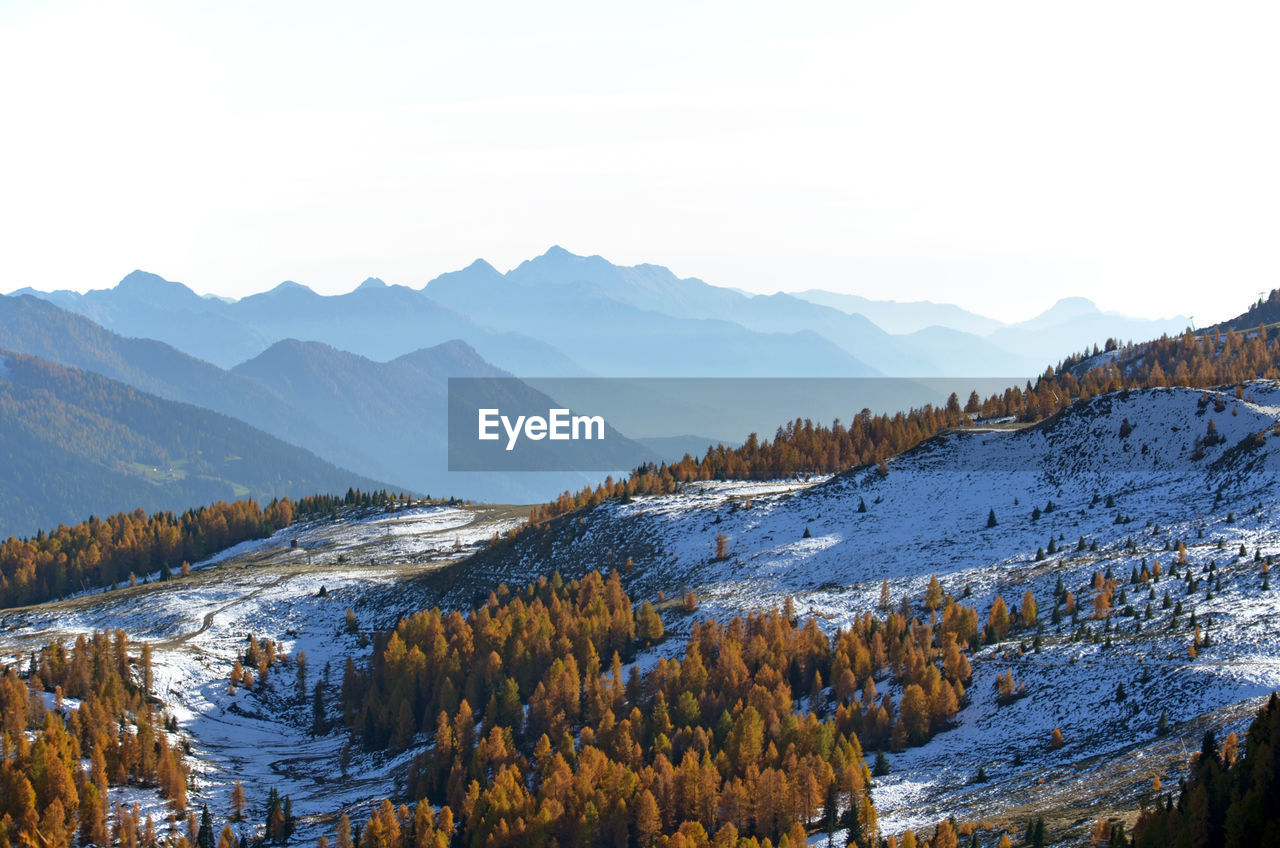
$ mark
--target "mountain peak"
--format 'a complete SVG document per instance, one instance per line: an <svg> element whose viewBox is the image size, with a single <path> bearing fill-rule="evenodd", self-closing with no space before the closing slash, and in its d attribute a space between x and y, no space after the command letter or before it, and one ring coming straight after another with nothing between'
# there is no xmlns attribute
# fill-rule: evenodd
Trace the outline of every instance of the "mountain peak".
<svg viewBox="0 0 1280 848"><path fill-rule="evenodd" d="M372 289L384 289L388 287L388 284L380 278L374 277L368 277L357 287L356 291Z"/></svg>
<svg viewBox="0 0 1280 848"><path fill-rule="evenodd" d="M180 283L169 281L156 274L139 270L134 270L121 279L117 285L117 289L128 290L142 290L167 289L174 287L186 288Z"/></svg>
<svg viewBox="0 0 1280 848"><path fill-rule="evenodd" d="M285 280L263 294L271 295L291 293L303 293L314 294L313 290L306 286L291 280Z"/></svg>
<svg viewBox="0 0 1280 848"><path fill-rule="evenodd" d="M1100 310L1096 304L1091 300L1082 296L1071 296L1060 298L1048 311L1098 312Z"/></svg>
<svg viewBox="0 0 1280 848"><path fill-rule="evenodd" d="M156 274L139 270L135 270L123 278L114 289L117 293L171 306L185 305L187 301L199 299L197 294L182 283L168 280Z"/></svg>
<svg viewBox="0 0 1280 848"><path fill-rule="evenodd" d="M1087 298L1078 296L1070 296L1058 300L1050 308L1019 325L1028 328L1046 327L1063 323L1079 317L1103 314L1096 304Z"/></svg>
<svg viewBox="0 0 1280 848"><path fill-rule="evenodd" d="M463 270L472 272L499 273L493 265L483 258L477 258Z"/></svg>

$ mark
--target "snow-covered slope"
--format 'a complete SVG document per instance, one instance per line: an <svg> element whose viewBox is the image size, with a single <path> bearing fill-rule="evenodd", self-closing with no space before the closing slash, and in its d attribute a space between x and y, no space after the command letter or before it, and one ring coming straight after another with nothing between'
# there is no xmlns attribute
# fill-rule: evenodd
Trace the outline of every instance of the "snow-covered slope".
<svg viewBox="0 0 1280 848"><path fill-rule="evenodd" d="M269 787L291 797L300 825L299 840L333 832L329 816L342 809L357 811L397 792L411 756L383 756L348 747L341 723L339 699L345 658L366 659L370 651L369 633L393 626L401 616L430 605L435 595L427 581L446 562L459 559L496 534L510 530L525 518L519 510L442 506L362 517L349 517L286 528L267 539L245 543L194 566L190 578L85 595L58 603L0 612L0 665L11 663L60 637L72 641L77 634L117 628L152 645L156 692L191 743L196 779L191 800L225 814L234 780L242 779L249 799L248 834L261 819ZM270 669L271 685L251 691L228 685L233 664L244 652L250 634L280 642L289 659ZM155 789L113 788L112 801L136 802L163 821L167 811ZM334 732L313 736L313 690L320 681ZM305 696L297 695L297 659L302 651L307 657ZM347 608L356 614L356 632L347 628ZM312 834L320 816L326 823Z"/></svg>
<svg viewBox="0 0 1280 848"><path fill-rule="evenodd" d="M311 705L295 695L293 660L275 668L267 691L229 691L229 672L249 633L281 641L290 656L307 651L309 687L327 673L332 711L346 656L367 657L368 641L346 630L346 608L354 609L361 633L389 626L406 613L438 604L467 608L503 580L515 586L557 569L567 574L634 563L625 580L635 600L693 588L701 601L697 616L727 617L794 599L799 614L816 614L830 631L879 606L882 581L887 580L894 606L905 596L918 610L930 573L984 618L997 593L1016 608L1029 588L1039 603L1043 630L1015 632L1012 639L976 652L967 700L954 726L920 748L890 755L891 771L872 791L886 832L929 826L944 816L1019 821L1050 810L1056 833L1083 831L1099 815L1135 810L1155 775L1171 786L1206 729L1242 729L1261 697L1280 686L1280 591L1263 590L1263 561L1280 552L1280 506L1274 497L1280 472L1280 384L1255 383L1236 393L1164 389L1097 397L1032 428L993 426L944 435L889 462L887 474L868 467L825 479L692 484L676 495L615 502L562 518L449 566L523 520L517 509L439 508L291 528L268 540L241 546L182 580L81 597L51 605L0 613L0 661L10 661L57 636L117 627L153 643L160 693L202 762L194 798L223 809L234 777L245 778L255 821L269 786L291 796L304 822L300 840L323 832L318 817L397 792L406 759L347 751L343 733L311 737ZM1092 618L1094 572L1114 575L1119 584L1111 620ZM1012 669L1028 696L1000 707L993 684L998 673ZM658 650L672 656L692 618L665 605L670 640ZM1079 618L1051 619L1058 579L1079 604ZM1129 583L1129 574L1160 562L1164 576L1146 584ZM1192 614L1210 642L1192 659ZM729 557L713 561L715 536L727 536ZM1171 576L1179 540L1187 546L1187 561ZM1048 745L1053 728L1063 731L1062 748ZM1162 711L1172 732L1156 736ZM991 780L973 781L980 767Z"/></svg>
<svg viewBox="0 0 1280 848"><path fill-rule="evenodd" d="M825 480L758 484L712 483L691 485L678 495L603 506L566 525L484 558L487 580L510 579L549 561L570 572L634 558L638 585L652 593L693 588L701 600L699 615L728 616L794 599L798 612L818 615L833 629L878 606L882 580L888 580L895 607L904 595L918 606L931 573L984 619L997 593L1015 608L1030 587L1045 625L1041 651L1032 651L1032 633L978 653L968 703L954 728L924 747L891 757L895 769L874 794L887 829L934 823L950 811L995 814L1029 803L1039 781L1056 780L1076 809L1110 793L1124 805L1159 772L1182 767L1206 726L1240 725L1256 699L1280 687L1280 592L1262 590L1262 557L1280 553L1280 507L1274 496L1280 474L1280 386L1255 382L1237 399L1234 394L1181 389L1135 391L1087 401L1038 426L1016 430L982 429L942 436L890 462L887 475L869 467ZM1093 573L1113 573L1120 584L1111 623L1092 619ZM1066 615L1057 626L1049 623L1057 579L1076 597L1087 638ZM994 678L1011 667L1030 695L1004 708L995 703ZM1130 586L1129 574L1159 561L1166 575L1157 582ZM1192 610L1212 645L1190 660ZM1179 539L1187 545L1189 562L1169 577ZM716 534L728 536L730 557L712 561ZM1177 732L1157 741L1155 731L1162 709ZM1177 620L1162 605L1165 592L1184 608ZM1055 726L1064 733L1065 747L1050 751L1049 738ZM981 765L993 782L968 785ZM1187 568L1199 582L1194 593L1187 591ZM1212 421L1220 441L1204 445ZM987 527L993 509L999 524Z"/></svg>

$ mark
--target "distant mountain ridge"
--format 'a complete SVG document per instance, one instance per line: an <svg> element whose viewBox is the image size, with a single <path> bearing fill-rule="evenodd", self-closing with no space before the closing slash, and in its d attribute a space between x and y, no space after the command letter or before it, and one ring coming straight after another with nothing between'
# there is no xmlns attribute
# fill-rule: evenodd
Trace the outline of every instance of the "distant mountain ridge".
<svg viewBox="0 0 1280 848"><path fill-rule="evenodd" d="M29 295L0 297L0 348L96 373L165 399L193 404L234 418L365 477L389 481L422 493L457 494L490 501L522 502L543 500L570 486L586 485L583 475L529 476L504 479L498 475L450 477L445 469L445 390L448 377L506 377L510 374L489 363L464 341L452 340L381 363L316 342L282 341L230 372L155 340L121 337L86 318Z"/></svg>
<svg viewBox="0 0 1280 848"><path fill-rule="evenodd" d="M407 354L387 362L378 362L316 342L288 340L277 343L254 359L235 367L232 373L262 383L308 417L327 421L340 432L359 434L361 443L372 455L375 468L386 469L417 490L435 495L463 492L470 497L499 502L521 502L546 498L573 485L584 485L594 480L594 475L558 472L509 474L446 471L448 428L448 378L453 377L505 379L512 375L488 363L463 341L453 341ZM516 387L526 400L543 411L557 404L533 389Z"/></svg>
<svg viewBox="0 0 1280 848"><path fill-rule="evenodd" d="M1113 338L1147 338L1180 331L1188 322L1181 317L1152 321L1105 313L1083 298L1066 298L1038 317L1011 326L946 303L881 301L815 289L755 296L693 278L681 278L660 264L618 266L599 256L581 256L556 246L503 274L482 258L414 289L370 277L347 294L323 296L292 280L234 302L197 295L187 287L141 271L131 273L114 288L80 293L22 290L84 315L121 334L160 339L190 354L228 368L252 358L286 337L321 342L380 362L451 339L465 340L489 362L520 376L901 376L1029 376L1068 354Z"/></svg>
<svg viewBox="0 0 1280 848"><path fill-rule="evenodd" d="M792 293L796 297L843 311L863 315L891 334L910 334L930 327L939 326L983 336L1003 325L999 321L964 309L956 305L926 301L875 300L858 295L831 292L819 289L810 289Z"/></svg>
<svg viewBox="0 0 1280 848"><path fill-rule="evenodd" d="M199 359L227 368L257 356L277 341L290 338L322 342L381 360L453 339L465 340L493 362L524 365L561 376L582 376L585 371L554 348L519 333L493 332L403 286L363 285L345 295L323 296L296 282L286 281L267 291L234 301L201 297L186 286L146 272L134 271L113 288L89 291L83 295L67 291L44 293L26 287L13 294L31 294L80 314L121 335L160 340Z"/></svg>
<svg viewBox="0 0 1280 848"><path fill-rule="evenodd" d="M342 467L371 468L371 458L348 437L340 436L323 421L300 414L275 392L256 381L226 371L153 339L125 338L103 328L92 321L31 295L0 297L0 348L35 356L63 365L90 371L169 400L198 405L241 420L276 437L305 448Z"/></svg>
<svg viewBox="0 0 1280 848"><path fill-rule="evenodd" d="M869 376L928 370L929 365L897 347L892 339L868 321L780 295L771 303L692 278L680 279L667 268L655 265L617 266L598 256L579 256L557 246L503 274L481 260L463 270L442 275L427 283L425 294L458 311L467 310L480 321L495 327L542 326L558 321L556 342L581 362L590 356L593 369L606 376ZM653 340L639 363L633 352L611 348L609 339Z"/></svg>
<svg viewBox="0 0 1280 848"><path fill-rule="evenodd" d="M370 490L396 487L337 467L235 419L198 407L159 398L102 376L19 353L0 351L0 453L7 458L5 472L0 475L0 538L127 509L178 510L248 496L261 500L326 492L341 493L352 487Z"/></svg>

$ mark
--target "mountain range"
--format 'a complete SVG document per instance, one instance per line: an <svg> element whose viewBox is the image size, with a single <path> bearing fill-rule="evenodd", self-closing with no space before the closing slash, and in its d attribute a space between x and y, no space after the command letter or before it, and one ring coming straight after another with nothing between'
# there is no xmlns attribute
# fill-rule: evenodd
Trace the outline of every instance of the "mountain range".
<svg viewBox="0 0 1280 848"><path fill-rule="evenodd" d="M113 288L86 292L19 290L84 316L121 335L160 340L196 357L228 369L255 356L287 338L321 342L380 362L454 339L467 342L489 363L522 377L609 376L904 376L1027 377L1069 353L1112 339L1150 338L1184 329L1187 319L1146 320L1105 312L1083 298L1067 298L1027 323L1006 325L948 304L883 302L811 289L797 294L754 295L677 275L660 265L618 266L598 256L580 256L556 246L504 274L482 259L414 289L369 278L347 294L323 296L294 281L235 301L200 296L186 286L137 270Z"/></svg>
<svg viewBox="0 0 1280 848"><path fill-rule="evenodd" d="M877 301L815 290L754 296L646 264L628 267L555 247L503 274L482 259L415 289L370 278L345 295L324 296L292 281L238 300L199 295L187 286L138 270L107 290L42 292L27 288L0 299L0 349L106 377L113 392L135 390L166 427L222 431L224 415L247 427L236 439L275 439L280 449L296 446L327 469L287 478L332 482L339 491L380 481L396 489L505 502L541 501L593 481L588 475L570 472L448 473L445 404L449 377L769 377L990 376L1026 379L1063 355L1115 337L1152 337L1181 330L1184 320L1148 321L1103 312L1086 300L1071 297L1026 323L1006 325L947 304ZM201 504L215 494L284 492L285 484L242 484L226 469L202 466L200 473L164 479L131 472L101 489L121 493L117 506ZM54 440L35 440L30 426L46 396L10 381L5 433L10 445L22 444L22 484L73 465ZM11 498L3 526L22 532L110 506L98 500L64 496L66 510L49 510L59 491L55 485L45 506L26 511ZM637 432L654 461L704 449L714 440L673 423L668 431ZM78 480L118 474L123 467L106 452L89 453ZM138 423L98 412L77 418L120 436ZM526 398L550 405L554 399L529 386L517 390ZM818 414L818 408L778 410L779 418ZM79 408L70 394L60 402Z"/></svg>
<svg viewBox="0 0 1280 848"><path fill-rule="evenodd" d="M410 756L425 764L453 738L461 751L532 751L555 686L579 763L632 755L606 697L653 742L681 755L638 749L646 778L678 795L750 748L741 795L713 786L702 797L733 799L752 828L750 798L785 794L800 812L787 844L822 840L799 819L824 812L820 752L877 751L873 781L854 754L866 818L826 818L827 841L845 841L877 820L882 835L933 831L933 845L994 844L1026 831L1028 844L1079 844L1104 829L1116 845L1140 809L1175 805L1162 793L1205 762L1235 759L1239 734L1261 699L1280 686L1275 625L1280 599L1269 587L1280 519L1272 494L1280 473L1280 345L1259 335L1220 345L1212 334L1110 350L1068 363L1072 370L970 408L974 421L918 409L897 418L859 418L827 439L797 419L755 473L745 466L768 452L752 438L718 466L641 488L565 497L565 511L457 504L334 513L197 562L191 574L0 614L0 651L57 669L43 643L116 628L148 646L139 675L153 662L167 728L199 765L198 800L229 811L244 779L297 800L298 841L329 832L336 814L402 795ZM377 359L318 339L281 338L226 369L154 339L128 338L48 302L24 294L0 303L0 533L127 508L178 508L215 499L379 487L385 469L394 483L439 467L449 377L514 382L511 395L550 404L554 381L519 380L460 338ZM435 294L446 301L470 290L487 338L513 338L515 315L567 314L578 295L600 307L602 328L557 327L559 346L527 336L572 361L592 341L639 326L674 336L715 328L725 344L840 351L839 366L881 370L826 336L867 320L811 311L788 300L709 291L650 269L621 269L570 254L555 273L485 271L452 279ZM928 365L925 338L962 345L1093 334L1098 313L1091 303L1069 298L1034 320L984 333L934 325L886 336ZM492 695L479 690L431 737L431 710L409 706L417 685L457 697L474 684L454 687L446 664L467 651L490 668ZM215 405L350 455L352 472L217 411ZM605 611L574 625L591 655L579 680L575 646L540 610ZM470 699L510 730L474 744ZM371 688L358 716L343 693L373 683L381 654L391 690ZM829 456L829 476L781 462L787 453ZM320 671L308 703L304 656L318 668L350 664L341 684ZM609 346L644 363L649 339L618 335ZM1273 315L1276 295L1230 324L1246 330ZM285 644L270 675L243 652ZM593 738L576 706L595 696L604 707ZM591 809L611 810L627 826L625 802L583 809L578 833L594 833ZM625 638L608 675L596 663L633 623L638 639ZM755 330L757 300L776 311L778 331ZM288 287L281 293L328 314L329 300ZM683 298L676 317L655 309L665 286ZM805 802L786 775L809 770ZM585 774L547 784L593 789ZM1115 375L1140 373L1147 381L1124 388ZM752 632L744 649L717 636ZM628 780L620 763L593 772ZM499 825L528 821L499 807ZM523 688L513 671L521 662L532 671ZM377 700L399 689L399 711ZM732 699L707 680L737 685ZM772 398L779 420L796 413ZM549 658L533 668L530 645ZM555 753L560 776L575 768ZM763 656L793 657L775 669ZM623 654L635 676L623 685Z"/></svg>
<svg viewBox="0 0 1280 848"><path fill-rule="evenodd" d="M378 362L316 342L281 341L230 371L200 360L158 340L121 337L85 318L28 295L0 297L0 348L105 376L160 398L190 404L239 420L283 441L300 446L333 465L354 470L363 479L384 480L398 490L465 496L499 502L526 502L585 485L590 479L577 473L511 475L476 473L450 474L445 470L447 378L505 378L511 375L486 362L467 343L456 340L401 356L390 362ZM544 410L555 404L543 397L539 403Z"/></svg>

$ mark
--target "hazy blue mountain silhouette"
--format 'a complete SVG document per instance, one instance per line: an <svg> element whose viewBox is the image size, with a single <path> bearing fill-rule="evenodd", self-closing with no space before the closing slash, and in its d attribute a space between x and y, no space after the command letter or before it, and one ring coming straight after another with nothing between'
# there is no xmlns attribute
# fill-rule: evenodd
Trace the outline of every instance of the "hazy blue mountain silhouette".
<svg viewBox="0 0 1280 848"><path fill-rule="evenodd" d="M489 363L465 342L451 341L381 363L322 344L283 340L231 372L150 339L124 338L79 315L32 296L0 297L0 347L100 374L167 399L194 404L239 419L278 438L304 448L330 462L372 478L388 480L420 492L445 493L491 501L530 502L552 497L568 487L584 485L594 478L575 473L503 475L493 474L448 475L445 470L445 397L448 377L510 377L509 373ZM303 293L304 303L314 303L314 298Z"/></svg>
<svg viewBox="0 0 1280 848"><path fill-rule="evenodd" d="M274 436L307 449L338 465L372 474L372 458L355 444L359 437L340 436L324 420L304 415L273 391L258 382L228 372L156 340L122 337L81 316L30 296L0 297L0 348L36 356L68 366L100 374L162 398L198 405L243 421Z"/></svg>
<svg viewBox="0 0 1280 848"><path fill-rule="evenodd" d="M1059 300L1051 308L1027 321L1000 328L986 338L1002 348L1022 351L1046 364L1060 361L1065 355L1104 345L1108 337L1123 342L1155 339L1165 334L1180 334L1190 323L1183 315L1165 319L1141 319L1101 310L1087 298L1073 297Z"/></svg>
<svg viewBox="0 0 1280 848"><path fill-rule="evenodd" d="M492 501L523 502L548 498L572 486L585 484L599 475L559 472L510 474L446 471L448 377L510 378L511 374L488 363L465 342L453 341L415 352L381 363L321 343L285 340L232 370L235 375L259 381L309 417L325 420L342 434L359 434L360 446L372 455L375 468L391 469L413 489L435 495L451 494ZM517 383L520 401L544 412L557 404L551 399Z"/></svg>
<svg viewBox="0 0 1280 848"><path fill-rule="evenodd" d="M1000 321L975 313L952 304L921 301L876 300L858 295L826 291L821 289L811 289L793 293L796 297L846 312L862 315L887 332L900 335L909 334L934 326L947 328L975 335L985 335L1002 326Z"/></svg>
<svg viewBox="0 0 1280 848"><path fill-rule="evenodd" d="M233 302L197 295L187 287L136 271L110 290L37 294L123 334L158 339L225 368L254 357L278 341L290 338L320 342L381 362L456 338L468 342L486 361L520 376L946 376L1029 376L1069 352L1116 338L1140 338L1181 331L1186 319L1150 321L1103 312L1084 298L1067 298L1031 321L1009 326L949 304L885 302L813 289L798 294L751 295L694 278L681 278L661 265L618 266L599 256L579 256L557 246L503 274L484 260L439 276L419 290L370 278L347 294L323 296L293 281Z"/></svg>
<svg viewBox="0 0 1280 848"><path fill-rule="evenodd" d="M454 339L466 340L494 362L560 376L584 375L586 371L559 351L524 334L492 331L406 287L381 285L368 281L350 293L324 297L299 283L287 281L268 291L231 302L199 296L184 285L136 270L114 287L80 294L64 291L48 293L21 289L84 316L119 334L161 340L193 356L226 368L257 356L277 341L290 338L318 341L380 360Z"/></svg>
<svg viewBox="0 0 1280 848"><path fill-rule="evenodd" d="M0 453L9 458L0 470L0 538L13 534L29 535L40 529L132 508L179 510L249 495L263 501L280 496L299 496L323 492L343 493L349 486L364 489L399 488L336 466L235 419L201 407L167 400L100 375L15 352L0 351Z"/></svg>
<svg viewBox="0 0 1280 848"><path fill-rule="evenodd" d="M695 280L681 280L661 266L618 267L597 256L582 258L556 246L538 258L526 261L505 275L479 259L465 269L441 275L425 286L425 295L494 328L528 333L546 340L603 376L872 376L883 372L810 327L780 314L767 323L768 306L752 307L744 295ZM858 323L851 331L885 335L872 326ZM848 317L831 311L837 322Z"/></svg>

